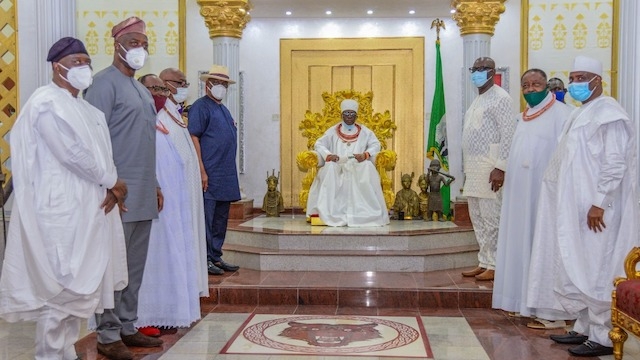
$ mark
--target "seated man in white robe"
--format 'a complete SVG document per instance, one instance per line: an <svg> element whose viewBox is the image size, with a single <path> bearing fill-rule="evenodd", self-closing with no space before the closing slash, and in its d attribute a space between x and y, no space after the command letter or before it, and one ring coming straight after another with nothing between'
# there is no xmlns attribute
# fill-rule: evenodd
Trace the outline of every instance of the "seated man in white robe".
<svg viewBox="0 0 640 360"><path fill-rule="evenodd" d="M374 165L375 157L381 148L380 143L375 134L365 126L356 123L358 109L359 105L355 100L347 99L341 102L342 121L329 129L315 143L315 149L324 164L320 169L310 189L307 210L307 216L313 216L317 214L326 225L333 226L351 226L355 227L378 226L383 226L389 223L389 218L381 187L379 175Z"/></svg>

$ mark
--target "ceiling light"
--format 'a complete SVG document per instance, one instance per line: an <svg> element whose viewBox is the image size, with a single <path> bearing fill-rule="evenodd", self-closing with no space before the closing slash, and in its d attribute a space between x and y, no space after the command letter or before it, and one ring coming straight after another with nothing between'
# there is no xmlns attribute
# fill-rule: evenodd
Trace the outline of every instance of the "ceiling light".
<svg viewBox="0 0 640 360"><path fill-rule="evenodd" d="M292 15L292 12L291 11L287 11L284 13L288 16Z"/></svg>
<svg viewBox="0 0 640 360"><path fill-rule="evenodd" d="M451 9L450 12L452 14L456 13L456 10L455 9Z"/></svg>
<svg viewBox="0 0 640 360"><path fill-rule="evenodd" d="M373 10L367 10L367 14L369 15L373 14Z"/></svg>
<svg viewBox="0 0 640 360"><path fill-rule="evenodd" d="M330 10L328 10L324 13L327 15L331 15L332 13L332 11Z"/></svg>
<svg viewBox="0 0 640 360"><path fill-rule="evenodd" d="M410 10L409 13L410 14L412 15L415 14L415 10Z"/></svg>

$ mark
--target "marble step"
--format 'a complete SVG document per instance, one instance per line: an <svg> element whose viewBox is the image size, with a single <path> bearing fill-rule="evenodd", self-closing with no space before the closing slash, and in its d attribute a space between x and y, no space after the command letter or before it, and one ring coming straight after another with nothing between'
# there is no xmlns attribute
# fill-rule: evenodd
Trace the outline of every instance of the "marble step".
<svg viewBox="0 0 640 360"><path fill-rule="evenodd" d="M382 249L358 250L307 250L303 249L295 250L281 250L232 244L226 244L224 248L224 256L225 260L249 269L265 271L376 271L399 272L420 272L459 268L477 265L478 244L415 250L386 250Z"/></svg>

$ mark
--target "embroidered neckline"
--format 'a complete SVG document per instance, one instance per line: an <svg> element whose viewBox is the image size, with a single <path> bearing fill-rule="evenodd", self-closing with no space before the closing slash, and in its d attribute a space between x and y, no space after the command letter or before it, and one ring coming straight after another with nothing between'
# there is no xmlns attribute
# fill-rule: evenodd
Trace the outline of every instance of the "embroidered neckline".
<svg viewBox="0 0 640 360"><path fill-rule="evenodd" d="M529 121L534 119L540 116L552 106L556 100L555 94L552 94L552 98L550 102L541 109L534 113L530 115L527 114L527 111L531 109L528 105L524 111L522 116L524 121Z"/></svg>
<svg viewBox="0 0 640 360"><path fill-rule="evenodd" d="M187 127L187 124L186 124L182 121L176 118L166 107L165 105L163 108L166 112L176 124L178 124L180 127L185 128Z"/></svg>
<svg viewBox="0 0 640 360"><path fill-rule="evenodd" d="M357 129L356 133L352 135L345 134L341 132L342 126L342 122L341 125L340 123L336 129L336 131L338 136L343 142L348 143L355 142L357 139L359 135L361 130L361 126L357 124L355 124L355 125Z"/></svg>

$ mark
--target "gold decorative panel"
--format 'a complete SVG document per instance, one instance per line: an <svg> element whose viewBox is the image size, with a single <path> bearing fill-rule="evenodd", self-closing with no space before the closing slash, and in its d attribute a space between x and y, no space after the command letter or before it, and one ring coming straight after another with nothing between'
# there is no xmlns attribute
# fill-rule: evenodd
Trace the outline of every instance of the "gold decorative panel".
<svg viewBox="0 0 640 360"><path fill-rule="evenodd" d="M558 77L568 84L568 78L575 56L584 55L599 59L603 64L603 85L605 95L615 96L617 69L617 22L618 0L522 0L522 58L521 71L531 68L539 68L545 71L549 78ZM576 105L580 105L567 95L567 101Z"/></svg>
<svg viewBox="0 0 640 360"><path fill-rule="evenodd" d="M94 0L90 1L76 0L77 37L84 42L92 59L94 72L100 71L113 63L114 47L114 40L111 36L111 30L114 25L131 16L138 16L146 22L149 45L149 57L144 67L137 71L137 75L143 75L149 73L157 74L164 69L170 67L180 67L184 71L184 40L184 27L179 22L184 19L184 14L179 13L185 11L184 0L137 0L133 2L129 0Z"/></svg>
<svg viewBox="0 0 640 360"><path fill-rule="evenodd" d="M15 0L0 0L0 168L2 173L7 174L7 182L11 175L6 163L10 157L10 150L7 135L16 120L18 108L18 81L17 77L18 63L17 32L17 20Z"/></svg>

